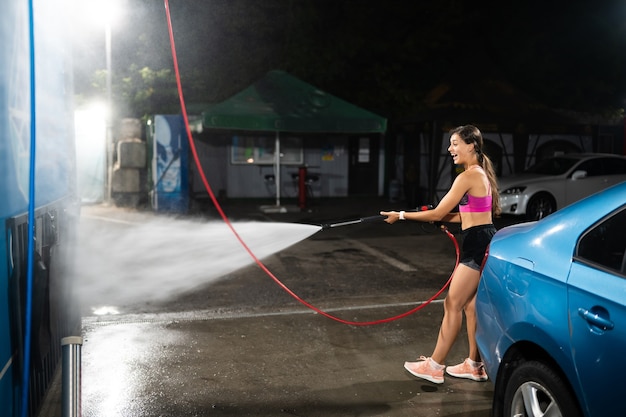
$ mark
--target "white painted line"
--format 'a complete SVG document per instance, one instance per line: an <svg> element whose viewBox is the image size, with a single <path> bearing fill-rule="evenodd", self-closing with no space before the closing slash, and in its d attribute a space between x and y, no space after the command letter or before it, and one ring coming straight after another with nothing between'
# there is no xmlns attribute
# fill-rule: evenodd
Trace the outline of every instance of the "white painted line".
<svg viewBox="0 0 626 417"><path fill-rule="evenodd" d="M181 312L151 314L147 313L141 314L129 314L94 316L87 316L82 318L83 325L94 325L101 326L121 324L153 323L186 322L217 320L254 318L308 314L320 314L315 311L307 308L301 309L292 309L274 312L259 312L259 313L236 311L212 310L200 310ZM359 306L328 308L319 308L326 313L336 312L399 307L416 307L428 301L365 305ZM441 299L435 299L429 304L438 304L444 301Z"/></svg>
<svg viewBox="0 0 626 417"><path fill-rule="evenodd" d="M403 271L408 272L417 271L417 269L411 265L407 264L389 256L359 241L350 239L346 239L350 244L376 257L382 261Z"/></svg>

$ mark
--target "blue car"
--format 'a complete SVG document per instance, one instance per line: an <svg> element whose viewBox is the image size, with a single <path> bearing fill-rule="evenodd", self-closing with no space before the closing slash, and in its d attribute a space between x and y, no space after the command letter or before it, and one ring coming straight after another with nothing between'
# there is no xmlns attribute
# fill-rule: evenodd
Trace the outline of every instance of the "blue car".
<svg viewBox="0 0 626 417"><path fill-rule="evenodd" d="M553 416L576 417L625 416L626 411L626 181L588 197L562 209L539 221L504 227L493 238L478 288L476 309L478 322L477 341L488 374L494 384L493 416Z"/></svg>

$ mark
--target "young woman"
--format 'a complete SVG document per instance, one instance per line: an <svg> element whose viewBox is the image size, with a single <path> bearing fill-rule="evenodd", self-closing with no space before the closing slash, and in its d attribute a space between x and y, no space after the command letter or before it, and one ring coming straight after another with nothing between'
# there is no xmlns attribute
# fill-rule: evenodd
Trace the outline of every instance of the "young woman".
<svg viewBox="0 0 626 417"><path fill-rule="evenodd" d="M439 384L444 382L445 360L461 328L464 311L465 313L469 347L469 357L461 364L447 367L446 372L452 376L480 381L484 381L488 379L475 342L476 321L475 312L475 297L480 276L480 268L488 245L496 231L492 220L500 211L496 177L490 160L483 152L483 138L479 129L470 125L458 127L452 130L448 150L455 164L464 166L464 171L457 176L448 192L434 210L415 212L380 211L380 215L387 216L385 222L392 224L399 220L410 220L426 222L440 221L461 223L462 249L459 265L454 271L448 293L444 301L444 315L435 348L430 357L421 356L418 362L405 362L404 368L414 376Z"/></svg>

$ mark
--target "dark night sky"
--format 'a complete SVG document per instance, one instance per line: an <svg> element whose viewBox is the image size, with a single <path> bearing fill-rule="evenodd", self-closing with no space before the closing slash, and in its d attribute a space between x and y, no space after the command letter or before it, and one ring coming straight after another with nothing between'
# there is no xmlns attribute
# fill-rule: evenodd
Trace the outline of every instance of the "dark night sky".
<svg viewBox="0 0 626 417"><path fill-rule="evenodd" d="M205 101L221 100L244 88L271 69L283 69L331 93L369 108L410 105L443 80L470 83L480 77L505 80L540 102L554 107L593 110L623 108L626 101L626 83L624 79L626 40L626 2L621 0L583 1L542 1L492 2L443 0L425 1L372 0L169 0L182 75L201 73L206 81L204 91L195 99ZM156 68L172 68L163 0L123 0L123 17L113 32L114 73L121 74L132 62ZM104 68L103 36L93 32L80 38L76 49L79 66L76 78L80 87L94 68Z"/></svg>

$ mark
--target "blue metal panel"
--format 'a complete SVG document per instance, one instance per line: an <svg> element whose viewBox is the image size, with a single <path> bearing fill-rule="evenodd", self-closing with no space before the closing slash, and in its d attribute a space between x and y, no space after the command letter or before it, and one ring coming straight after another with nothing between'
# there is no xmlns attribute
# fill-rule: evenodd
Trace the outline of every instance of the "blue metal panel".
<svg viewBox="0 0 626 417"><path fill-rule="evenodd" d="M3 10L0 16L0 41L3 46L0 50L0 197L0 216L4 217L27 210L28 184L29 136L29 116L30 112L29 93L29 71L27 3L23 1L17 2L13 1L3 5Z"/></svg>
<svg viewBox="0 0 626 417"><path fill-rule="evenodd" d="M17 409L19 386L15 380L16 362L10 315L10 243L6 227L6 221L8 217L27 210L28 202L28 165L30 148L29 141L29 115L30 111L29 94L28 13L27 2L23 1L3 3L3 10L0 16L0 41L3 46L0 50L0 230L0 390L0 403L7 416L17 415Z"/></svg>
<svg viewBox="0 0 626 417"><path fill-rule="evenodd" d="M69 245L69 218L67 209L76 209L75 163L71 45L66 30L70 27L64 19L69 16L60 0L34 0L34 50L30 48L29 4L27 0L3 2L0 18L0 104L0 415L11 417L18 415L22 392L24 296L27 265L25 254L29 245L26 232L30 229L27 220L29 188L32 179L35 185L35 225L36 233L35 252L38 265L60 264L57 247ZM38 314L33 317L34 329L32 341L29 393L30 415L34 415L51 381L60 354L60 338L65 336L70 321L59 322L54 329L50 324L51 316L67 318L68 300L50 300L47 290L51 286L65 285L69 276L65 272L51 272L40 268L35 277L32 311ZM34 51L35 81L36 149L31 149L31 119L33 112L31 104L31 55ZM36 151L34 178L30 177L31 151ZM51 336L45 340L39 337L40 330Z"/></svg>

